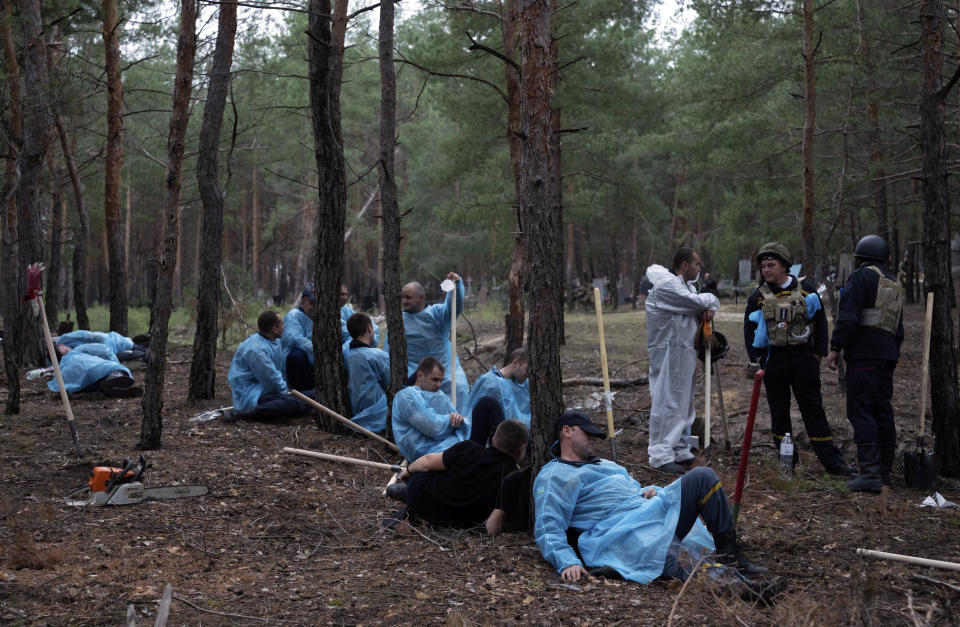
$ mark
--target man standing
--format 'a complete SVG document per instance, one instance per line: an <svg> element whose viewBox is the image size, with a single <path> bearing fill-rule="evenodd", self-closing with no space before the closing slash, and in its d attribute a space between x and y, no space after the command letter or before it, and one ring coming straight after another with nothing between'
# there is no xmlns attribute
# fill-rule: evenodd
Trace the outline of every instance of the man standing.
<svg viewBox="0 0 960 627"><path fill-rule="evenodd" d="M626 579L646 584L660 576L684 580L692 574L691 568L699 556L709 554L716 548L719 561L747 575L767 573L767 568L751 563L742 552L737 541L731 512L717 474L710 467L697 467L665 487L643 486L629 475L625 468L595 455L594 443L606 434L581 412L569 411L557 420L556 432L561 455L544 465L537 476L533 488L535 511L534 536L542 554L566 582L575 582L591 571L602 574L613 572ZM579 534L574 547L569 542L568 530Z"/></svg>
<svg viewBox="0 0 960 627"><path fill-rule="evenodd" d="M452 301L455 297L458 317L463 310L464 289L459 275L451 271L446 278L456 283L455 290L447 293L444 303L426 306L425 301L425 290L419 282L410 282L402 288L402 303L405 334L407 346L408 376L412 376L423 358L431 357L439 361L445 373L441 388L449 396L451 392L451 373L455 367L457 382L457 411L465 414L469 391L468 381L458 358L454 367L450 365L451 350L450 337Z"/></svg>
<svg viewBox="0 0 960 627"><path fill-rule="evenodd" d="M694 343L699 317L710 321L719 307L718 298L711 294L698 294L691 283L696 281L700 271L700 258L691 248L679 248L676 253L670 270L658 265L648 267L646 274L653 286L645 301L649 365L649 383L651 398L648 453L650 466L663 472L681 475L694 457L690 449L690 428L695 419L694 396L697 356Z"/></svg>
<svg viewBox="0 0 960 627"><path fill-rule="evenodd" d="M312 284L307 284L301 295L299 306L291 310L284 318L284 330L281 339L286 355L286 368L287 380L291 388L301 391L314 389L315 385L313 338L313 313L315 309L316 299Z"/></svg>
<svg viewBox="0 0 960 627"><path fill-rule="evenodd" d="M851 274L841 293L837 322L830 343L831 350L827 357L828 366L835 371L841 354L846 362L847 416L853 428L860 473L847 483L850 490L880 492L883 485L891 486L891 473L896 447L896 430L892 406L893 376L904 337L902 314L904 291L886 266L889 253L887 242L879 235L869 235L862 238L855 247L854 254L857 270Z"/></svg>
<svg viewBox="0 0 960 627"><path fill-rule="evenodd" d="M389 354L375 347L373 323L368 315L363 313L354 313L346 323L353 339L345 353L345 363L348 373L348 388L353 415L352 421L372 432L379 433L385 431L387 410L386 393L390 380Z"/></svg>
<svg viewBox="0 0 960 627"><path fill-rule="evenodd" d="M240 344L235 353L228 371L228 382L231 387L234 406L233 418L282 418L303 415L311 412L310 405L289 394L284 374L285 361L283 348L279 339L283 335L284 323L279 314L271 309L260 314L257 321L259 332L250 336ZM311 396L314 390L309 390L304 394Z"/></svg>
<svg viewBox="0 0 960 627"><path fill-rule="evenodd" d="M854 471L845 461L833 441L833 436L822 403L820 375L820 361L827 352L827 320L818 294L803 290L797 279L788 273L792 262L788 248L777 242L770 242L761 247L756 258L763 280L748 298L744 320L744 338L750 360L764 369L764 384L771 416L772 433L778 450L786 433L793 433L790 417L790 396L792 391L813 449L820 462L829 474L849 477Z"/></svg>
<svg viewBox="0 0 960 627"><path fill-rule="evenodd" d="M527 379L529 364L528 352L526 348L518 348L511 353L509 363L501 368L491 367L490 371L477 378L471 389L467 404L467 414L471 416L480 399L491 396L500 406L506 418L519 420L529 428L531 417L529 383Z"/></svg>

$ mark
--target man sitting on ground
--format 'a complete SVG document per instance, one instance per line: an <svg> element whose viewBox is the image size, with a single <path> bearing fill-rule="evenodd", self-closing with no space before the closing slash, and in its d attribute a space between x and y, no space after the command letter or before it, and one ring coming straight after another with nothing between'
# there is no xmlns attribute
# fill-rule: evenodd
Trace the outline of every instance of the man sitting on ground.
<svg viewBox="0 0 960 627"><path fill-rule="evenodd" d="M428 454L413 461L399 476L399 482L388 487L388 496L406 501L410 513L432 525L470 528L485 522L487 531L494 535L503 530L507 522L522 525L525 521L517 520L516 504L528 499L529 474L518 470L517 462L523 458L530 431L518 420L507 420L498 426L492 438L491 445L486 448L470 440L460 442L442 452Z"/></svg>
<svg viewBox="0 0 960 627"><path fill-rule="evenodd" d="M289 394L284 374L285 361L283 348L279 339L283 334L284 322L277 312L268 310L261 313L258 319L259 332L250 336L240 344L232 360L228 373L228 382L232 389L234 408L232 416L234 420L238 418L256 418L261 419L293 417L310 413L311 409L308 404ZM312 396L313 390L303 392L308 396Z"/></svg>
<svg viewBox="0 0 960 627"><path fill-rule="evenodd" d="M141 396L143 392L141 387L134 387L134 380L129 369L122 365L113 351L108 345L101 343L78 344L75 349L60 343L56 347L65 388L68 394L83 392L101 393L107 397L126 398ZM60 390L55 377L47 383L49 389L55 392Z"/></svg>
<svg viewBox="0 0 960 627"><path fill-rule="evenodd" d="M402 455L409 460L414 460L427 454L441 452L459 442L470 439L483 446L498 424L504 420L498 404L492 399L488 399L468 418L456 412L450 399L440 388L444 379L444 368L436 358L428 357L422 360L415 371L415 384L400 390L393 400L392 413L392 427L395 441Z"/></svg>
<svg viewBox="0 0 960 627"><path fill-rule="evenodd" d="M529 363L527 348L518 348L511 353L508 364L499 369L492 367L490 371L480 376L471 387L467 405L467 413L471 415L479 400L485 397L492 397L497 401L506 417L519 420L529 428L531 417L529 383L527 379Z"/></svg>
<svg viewBox="0 0 960 627"><path fill-rule="evenodd" d="M690 575L698 554L709 553L716 547L720 561L750 575L765 573L767 569L751 563L743 554L737 541L730 509L716 473L708 467L696 467L664 488L654 486L644 487L630 476L622 466L596 456L593 449L596 439L605 439L605 433L581 413L569 410L555 424L561 455L544 466L536 478L533 489L536 515L535 539L543 555L557 570L565 582L576 582L593 568L603 574L613 574L645 584L660 576L684 580ZM754 585L740 578L749 587L745 590L767 599L768 588ZM581 532L574 548L567 539L570 529ZM728 569L728 576L738 575Z"/></svg>
<svg viewBox="0 0 960 627"><path fill-rule="evenodd" d="M290 387L300 391L313 390L315 376L314 365L313 334L313 320L312 316L315 309L316 299L312 284L308 284L302 292L298 307L291 310L284 318L284 330L281 339L286 355L285 361L286 377Z"/></svg>
<svg viewBox="0 0 960 627"><path fill-rule="evenodd" d="M349 374L348 389L353 416L352 421L372 432L379 433L385 431L387 410L386 393L390 380L389 355L384 351L374 347L374 327L370 317L363 313L354 313L346 323L353 339L345 352L345 365Z"/></svg>

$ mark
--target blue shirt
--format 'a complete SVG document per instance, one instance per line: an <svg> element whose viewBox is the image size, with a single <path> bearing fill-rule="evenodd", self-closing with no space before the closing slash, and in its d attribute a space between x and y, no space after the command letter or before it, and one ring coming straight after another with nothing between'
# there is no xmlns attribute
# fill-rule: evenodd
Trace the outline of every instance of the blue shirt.
<svg viewBox="0 0 960 627"><path fill-rule="evenodd" d="M257 332L249 337L240 344L235 353L228 372L228 382L232 389L232 395L235 411L241 412L256 408L260 395L268 393L287 393L287 387L285 379L285 359L283 347L279 339L269 340Z"/></svg>

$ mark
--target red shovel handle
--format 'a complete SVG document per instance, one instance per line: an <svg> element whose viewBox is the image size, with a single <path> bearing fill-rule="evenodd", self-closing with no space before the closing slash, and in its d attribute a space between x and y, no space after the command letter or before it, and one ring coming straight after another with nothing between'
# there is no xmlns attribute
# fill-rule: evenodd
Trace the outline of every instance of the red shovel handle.
<svg viewBox="0 0 960 627"><path fill-rule="evenodd" d="M761 384L764 374L764 370L759 370L754 375L754 384L749 409L737 477L737 481L733 499L735 511L739 509L749 456L760 391Z"/></svg>

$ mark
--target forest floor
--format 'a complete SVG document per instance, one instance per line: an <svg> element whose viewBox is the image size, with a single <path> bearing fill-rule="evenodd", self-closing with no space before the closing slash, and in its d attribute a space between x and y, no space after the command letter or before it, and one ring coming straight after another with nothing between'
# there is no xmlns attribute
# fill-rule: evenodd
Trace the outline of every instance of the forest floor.
<svg viewBox="0 0 960 627"><path fill-rule="evenodd" d="M658 581L648 586L594 578L565 586L543 559L530 534L514 533L495 538L474 531L382 526L397 506L380 495L389 473L282 454L281 448L291 446L379 461L398 462L383 447L362 439L318 431L307 416L281 424L189 422L190 416L231 403L225 376L230 354L218 356L218 398L202 405L186 400L190 350L185 346L171 352L162 450L148 453L147 486L202 483L210 487L208 496L117 507L75 509L64 504L64 493L85 483L92 466L135 456L140 427L140 399L74 398L73 405L85 454L76 458L58 398L36 383L25 383L22 414L0 418L0 453L9 473L0 487L0 623L32 625L124 625L128 604L135 607L139 625L152 625L165 584L173 585L170 625L337 624L572 624L729 624L790 626L804 624L959 624L960 573L859 557L857 547L960 562L960 510L916 507L927 494L905 488L899 452L893 491L883 496L848 493L843 483L823 476L794 411L803 468L791 482L778 477L765 401L761 399L739 529L749 556L792 580L779 605L763 609L720 596L705 588ZM733 447L726 451L715 404L712 464L732 494L752 382L743 377L742 305L724 304L717 326L731 341L732 352L722 360L723 392ZM614 401L619 437L618 458L642 484L664 484L672 479L645 465L649 394L643 386L617 391ZM912 446L919 411L921 312L914 306L907 311L907 339L896 375L895 403L902 450ZM643 313L627 308L604 316L611 374L619 379L647 372ZM564 376L601 376L595 319L588 313L568 314L562 357ZM477 346L462 323L461 355L471 381L499 358L500 323L473 320ZM837 378L823 366L822 379L827 414L848 460L854 460L852 439ZM564 388L568 407L585 407L601 423L600 388ZM960 481L941 480L940 493L960 503ZM467 358L470 349L483 363Z"/></svg>

